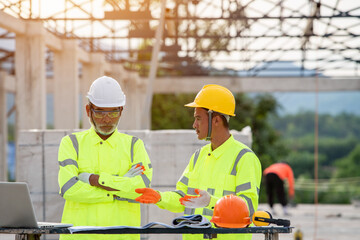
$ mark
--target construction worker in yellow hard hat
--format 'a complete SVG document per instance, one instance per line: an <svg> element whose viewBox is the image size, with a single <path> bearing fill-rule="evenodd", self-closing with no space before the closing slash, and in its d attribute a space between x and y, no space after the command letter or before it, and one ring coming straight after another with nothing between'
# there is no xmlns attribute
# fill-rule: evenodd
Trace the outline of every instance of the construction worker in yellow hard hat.
<svg viewBox="0 0 360 240"><path fill-rule="evenodd" d="M200 214L206 217L210 220L213 216L215 204L218 200L224 196L233 194L245 201L249 219L257 209L259 196L259 191L262 172L260 163L257 157L249 147L234 139L229 130L229 118L235 116L235 100L233 95L227 88L213 84L205 85L197 95L194 102L185 105L185 106L194 108L194 121L193 126L199 138L210 141L210 143L199 149L192 156L190 161L176 185L176 191L160 192L150 188L135 189L143 195L135 199L142 203L156 204L160 208L169 210L173 212L184 212L185 215ZM243 234L239 235L231 234L218 234L217 239L224 239L228 240L237 239L251 239L251 234ZM203 239L202 234L185 234L182 239ZM243 218L238 218L242 222L232 226L244 226L244 220L248 224L247 220Z"/></svg>
<svg viewBox="0 0 360 240"><path fill-rule="evenodd" d="M149 158L142 141L135 137L118 132L117 127L125 102L125 96L118 82L112 78L104 76L93 81L87 96L89 101L85 108L92 126L89 130L74 133L64 137L61 141L58 154L59 168L58 178L61 196L66 200L62 217L62 222L71 223L75 226L117 226L121 225L132 226L140 226L141 222L140 204L134 200L139 194L135 193L135 188L149 187L152 177L152 170ZM119 239L119 236L110 234L102 235L94 234L90 235L82 234L77 235L63 234L59 239L74 239L78 240L89 239ZM121 239L139 240L141 235L135 234L121 235Z"/></svg>

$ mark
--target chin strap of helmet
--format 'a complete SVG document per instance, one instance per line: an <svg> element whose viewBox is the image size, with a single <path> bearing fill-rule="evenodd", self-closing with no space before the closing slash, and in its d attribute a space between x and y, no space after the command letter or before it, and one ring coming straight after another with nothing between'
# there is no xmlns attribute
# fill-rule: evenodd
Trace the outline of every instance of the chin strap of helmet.
<svg viewBox="0 0 360 240"><path fill-rule="evenodd" d="M211 139L212 125L212 116L213 112L212 110L208 110L208 132L207 136L205 140L208 141L212 140Z"/></svg>

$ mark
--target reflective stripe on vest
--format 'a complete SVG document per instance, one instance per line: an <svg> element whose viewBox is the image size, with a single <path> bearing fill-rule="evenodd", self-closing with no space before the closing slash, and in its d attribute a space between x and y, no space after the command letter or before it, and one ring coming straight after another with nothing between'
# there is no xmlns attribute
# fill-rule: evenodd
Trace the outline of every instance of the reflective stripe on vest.
<svg viewBox="0 0 360 240"><path fill-rule="evenodd" d="M193 215L195 213L195 209L193 208L185 208L184 213L185 214L189 215Z"/></svg>
<svg viewBox="0 0 360 240"><path fill-rule="evenodd" d="M193 170L195 167L195 165L199 156L200 152L201 149L197 149L199 150L196 150L193 163Z"/></svg>
<svg viewBox="0 0 360 240"><path fill-rule="evenodd" d="M186 194L197 195L195 192L195 188L188 187L187 192L188 193Z"/></svg>
<svg viewBox="0 0 360 240"><path fill-rule="evenodd" d="M118 196L114 195L114 199L120 201L126 201L130 203L135 203L139 204L139 202L135 201L136 200L126 198L122 198Z"/></svg>
<svg viewBox="0 0 360 240"><path fill-rule="evenodd" d="M223 196L230 195L235 195L235 192L226 190L223 190Z"/></svg>
<svg viewBox="0 0 360 240"><path fill-rule="evenodd" d="M231 172L231 176L232 175L236 176L236 167L241 158L244 154L248 152L253 152L249 149L242 149L237 156L232 170Z"/></svg>
<svg viewBox="0 0 360 240"><path fill-rule="evenodd" d="M182 197L184 197L186 195L183 191L179 190L174 190L176 191L172 191L178 194Z"/></svg>
<svg viewBox="0 0 360 240"><path fill-rule="evenodd" d="M202 215L213 216L213 210L207 209L209 208L204 208L202 214Z"/></svg>
<svg viewBox="0 0 360 240"><path fill-rule="evenodd" d="M188 186L189 179L185 176L182 176L182 177L179 181L187 186Z"/></svg>
<svg viewBox="0 0 360 240"><path fill-rule="evenodd" d="M73 165L78 168L78 164L77 161L76 161L72 159L66 159L66 160L59 162L59 165L63 167L70 165Z"/></svg>
<svg viewBox="0 0 360 240"><path fill-rule="evenodd" d="M134 152L133 148L134 150L134 146L136 142L138 139L138 138L133 136L131 142L131 147L130 151L131 157L131 163L133 163L133 158Z"/></svg>
<svg viewBox="0 0 360 240"><path fill-rule="evenodd" d="M70 138L72 142L74 148L77 154L77 160L79 157L79 148L77 139L75 135L73 134L68 135Z"/></svg>
<svg viewBox="0 0 360 240"><path fill-rule="evenodd" d="M214 195L215 193L215 189L212 188L208 188L207 191L210 195Z"/></svg>
<svg viewBox="0 0 360 240"><path fill-rule="evenodd" d="M252 220L252 215L253 215L255 211L254 210L253 204L251 199L248 197L244 195L238 195L241 197L245 198L245 199L247 202L249 209L250 220L251 218Z"/></svg>
<svg viewBox="0 0 360 240"><path fill-rule="evenodd" d="M62 186L60 195L63 197L66 191L69 189L79 181L78 176L77 178L76 176L71 178Z"/></svg>
<svg viewBox="0 0 360 240"><path fill-rule="evenodd" d="M236 187L236 193L239 193L241 191L245 191L251 189L251 182L246 182L248 183L241 184L237 186Z"/></svg>
<svg viewBox="0 0 360 240"><path fill-rule="evenodd" d="M144 174L140 174L140 176L141 176L146 187L150 187L150 183L151 183L148 177ZM143 163L141 162L135 164L133 164L132 167L138 164L141 166L143 166Z"/></svg>

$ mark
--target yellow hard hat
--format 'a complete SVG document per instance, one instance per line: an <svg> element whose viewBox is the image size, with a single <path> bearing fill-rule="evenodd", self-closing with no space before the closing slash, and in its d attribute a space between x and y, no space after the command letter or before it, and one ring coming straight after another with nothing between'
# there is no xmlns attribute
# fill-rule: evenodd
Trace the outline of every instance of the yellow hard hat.
<svg viewBox="0 0 360 240"><path fill-rule="evenodd" d="M184 105L187 107L196 107L205 108L217 112L231 116L235 116L235 99L232 93L226 88L222 86L214 84L204 85L200 91L195 98L194 102Z"/></svg>

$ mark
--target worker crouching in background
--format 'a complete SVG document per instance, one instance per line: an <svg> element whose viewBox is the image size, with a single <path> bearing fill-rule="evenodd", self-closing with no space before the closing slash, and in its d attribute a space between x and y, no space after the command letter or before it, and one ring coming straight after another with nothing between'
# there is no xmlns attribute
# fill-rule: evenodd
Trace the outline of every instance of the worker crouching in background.
<svg viewBox="0 0 360 240"><path fill-rule="evenodd" d="M274 202L274 191L275 191L278 199L283 208L284 215L289 215L287 208L287 202L288 202L284 186L284 181L287 180L288 182L288 191L289 199L292 200L294 199L295 190L294 189L294 177L293 172L290 166L287 163L284 162L280 163L276 163L271 165L264 170L264 174L266 183L266 190L268 202L270 206L272 214L277 215L273 208Z"/></svg>
<svg viewBox="0 0 360 240"><path fill-rule="evenodd" d="M260 163L257 157L250 148L235 139L229 132L229 121L230 117L235 116L235 99L231 92L222 86L212 84L210 85L205 85L195 98L194 102L190 103L185 106L194 108L194 119L193 127L198 135L198 139L211 141L210 143L199 149L192 155L190 161L176 185L176 190L167 192L159 192L150 188L138 189L135 191L144 194L136 200L142 203L150 203L155 204L159 207L174 212L182 212L186 215L200 214L206 217L210 220L212 218L215 204L221 197L232 194L244 199L251 220L252 215L257 209L258 205L259 191L262 172ZM229 234L218 234L216 239L251 239L251 234L243 234L239 235ZM203 239L203 234L185 234L182 239ZM247 220L245 224L238 223L237 227L241 225L245 226L250 223ZM218 220L219 227L223 224Z"/></svg>
<svg viewBox="0 0 360 240"><path fill-rule="evenodd" d="M117 226L121 225L132 226L140 226L141 222L140 204L133 199L140 195L134 192L136 188L149 187L152 177L152 170L149 158L142 141L129 135L118 132L117 127L125 102L125 96L117 81L109 77L104 76L95 80L91 86L87 96L89 102L86 106L86 111L92 126L89 130L73 133L63 138L59 148L58 159L60 167L58 178L61 196L66 200L62 218L62 222L71 223L75 226ZM102 235L94 234L90 235L82 234L75 235L63 234L59 239L75 239L79 240L86 239L120 239L139 240L141 236L137 234L123 235Z"/></svg>

